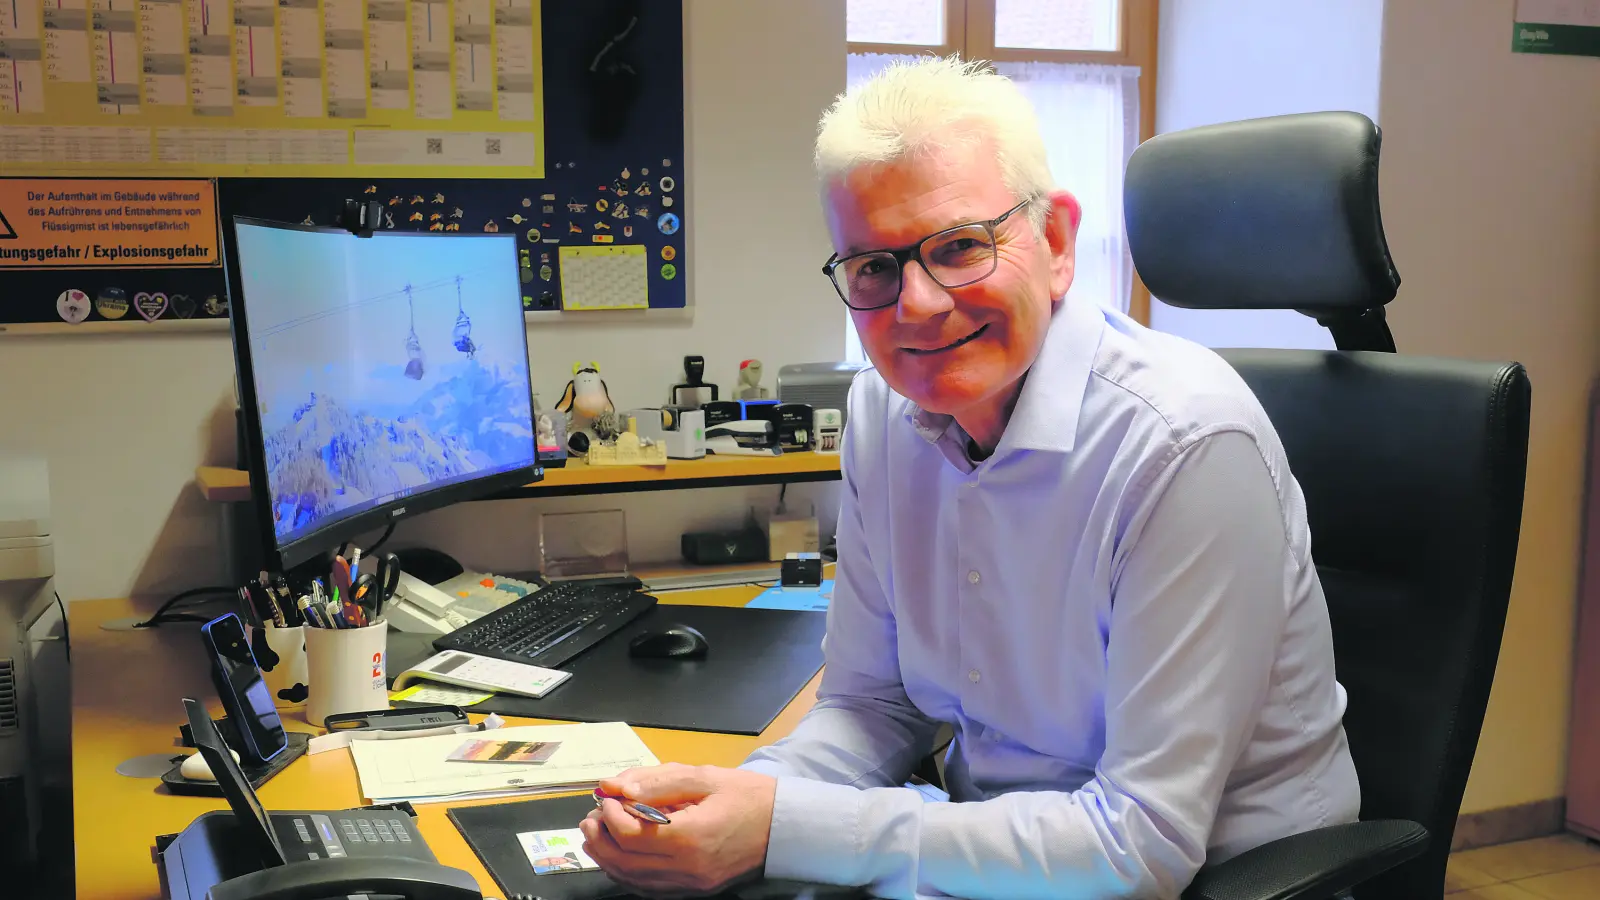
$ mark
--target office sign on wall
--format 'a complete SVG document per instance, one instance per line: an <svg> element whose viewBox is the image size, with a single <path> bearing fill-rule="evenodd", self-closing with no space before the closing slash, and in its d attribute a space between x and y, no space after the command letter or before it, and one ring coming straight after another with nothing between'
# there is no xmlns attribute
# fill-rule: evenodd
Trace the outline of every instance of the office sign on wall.
<svg viewBox="0 0 1600 900"><path fill-rule="evenodd" d="M183 268L221 265L217 226L217 207L214 182L203 179L56 179L0 178L0 269Z"/></svg>
<svg viewBox="0 0 1600 900"><path fill-rule="evenodd" d="M1517 0L1512 45L1513 52L1600 57L1600 0Z"/></svg>

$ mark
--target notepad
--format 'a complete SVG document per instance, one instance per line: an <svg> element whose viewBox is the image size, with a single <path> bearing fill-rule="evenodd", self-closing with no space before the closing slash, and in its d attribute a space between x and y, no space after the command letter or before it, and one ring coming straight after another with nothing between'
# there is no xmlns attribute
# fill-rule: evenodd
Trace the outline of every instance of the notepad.
<svg viewBox="0 0 1600 900"><path fill-rule="evenodd" d="M406 800L417 803L593 789L599 781L632 767L659 765L658 761L626 722L506 727L493 733L496 741L550 742L560 744L540 765L510 766L502 762L473 762L450 758L464 741L459 734L399 741L359 742L350 745L364 797L375 804Z"/></svg>

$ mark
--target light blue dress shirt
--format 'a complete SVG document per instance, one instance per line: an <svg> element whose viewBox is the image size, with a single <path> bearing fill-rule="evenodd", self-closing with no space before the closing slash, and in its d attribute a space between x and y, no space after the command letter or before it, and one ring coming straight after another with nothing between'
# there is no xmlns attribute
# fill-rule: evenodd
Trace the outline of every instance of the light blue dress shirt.
<svg viewBox="0 0 1600 900"><path fill-rule="evenodd" d="M1079 300L1060 304L999 444L986 461L970 462L966 436L951 418L921 412L868 370L852 386L845 442L836 581L825 642L826 665L817 703L789 737L755 753L744 767L779 777L765 872L768 878L866 886L883 897L1176 898L1199 868L1276 838L1358 818L1359 788L1342 725L1346 694L1335 678L1328 611L1312 558L1304 501L1273 427L1242 379L1213 352ZM945 770L950 802L932 802L902 784L928 751L939 722L955 733Z"/></svg>

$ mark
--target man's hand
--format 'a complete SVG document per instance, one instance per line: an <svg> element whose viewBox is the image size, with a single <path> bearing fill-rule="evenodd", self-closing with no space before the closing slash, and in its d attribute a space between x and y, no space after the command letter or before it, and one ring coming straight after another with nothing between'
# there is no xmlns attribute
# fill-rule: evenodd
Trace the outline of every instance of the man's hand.
<svg viewBox="0 0 1600 900"><path fill-rule="evenodd" d="M668 814L672 824L662 826L633 817L617 800L608 799L579 824L586 839L584 850L611 878L638 892L676 895L713 893L738 880L760 873L764 867L777 781L769 776L741 770L671 764L659 767L631 769L600 783L601 790L646 804Z"/></svg>

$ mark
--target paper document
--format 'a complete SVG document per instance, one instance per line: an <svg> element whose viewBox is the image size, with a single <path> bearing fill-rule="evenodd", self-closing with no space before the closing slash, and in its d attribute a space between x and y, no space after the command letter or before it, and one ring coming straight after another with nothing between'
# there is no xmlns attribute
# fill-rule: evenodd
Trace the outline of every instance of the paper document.
<svg viewBox="0 0 1600 900"><path fill-rule="evenodd" d="M626 722L507 727L496 731L494 740L559 743L547 761L535 766L511 766L498 762L468 762L449 758L463 743L459 734L394 741L357 742L350 745L364 797L375 804L407 800L415 803L505 795L592 789L599 781L632 767L658 765L658 761Z"/></svg>

